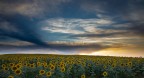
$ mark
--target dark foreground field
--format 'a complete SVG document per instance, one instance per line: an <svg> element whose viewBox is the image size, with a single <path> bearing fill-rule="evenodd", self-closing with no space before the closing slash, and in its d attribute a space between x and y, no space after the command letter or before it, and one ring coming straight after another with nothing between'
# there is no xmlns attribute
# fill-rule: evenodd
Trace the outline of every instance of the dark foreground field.
<svg viewBox="0 0 144 78"><path fill-rule="evenodd" d="M40 54L34 55L22 55L16 54L18 55L0 55L0 78L144 78L144 58L138 58L126 57L122 57L96 56L89 56L71 55L38 55Z"/></svg>

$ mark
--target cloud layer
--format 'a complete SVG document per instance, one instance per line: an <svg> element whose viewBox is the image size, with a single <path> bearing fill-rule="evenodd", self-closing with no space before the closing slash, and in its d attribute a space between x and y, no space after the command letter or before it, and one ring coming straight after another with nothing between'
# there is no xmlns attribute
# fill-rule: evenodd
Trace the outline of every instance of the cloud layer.
<svg viewBox="0 0 144 78"><path fill-rule="evenodd" d="M30 49L30 48L34 49L38 48L43 49L42 47L46 48L59 50L63 50L68 51L66 50L80 51L98 51L103 50L109 48L119 48L126 49L135 48L137 51L142 49L144 45L144 15L143 17L144 11L144 0L121 0L117 1L111 0L47 0L43 1L39 0L23 0L25 1L19 0L1 0L0 3L0 49L4 48L15 49Z"/></svg>

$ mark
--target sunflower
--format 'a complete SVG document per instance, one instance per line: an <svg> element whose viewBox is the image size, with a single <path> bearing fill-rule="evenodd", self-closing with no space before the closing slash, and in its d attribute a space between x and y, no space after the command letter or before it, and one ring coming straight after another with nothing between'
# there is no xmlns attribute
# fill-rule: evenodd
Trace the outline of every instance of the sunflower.
<svg viewBox="0 0 144 78"><path fill-rule="evenodd" d="M33 68L36 66L34 64L30 64L30 67Z"/></svg>
<svg viewBox="0 0 144 78"><path fill-rule="evenodd" d="M27 63L22 64L25 66L27 66Z"/></svg>
<svg viewBox="0 0 144 78"><path fill-rule="evenodd" d="M45 74L47 75L45 76L50 77L52 73L50 71Z"/></svg>
<svg viewBox="0 0 144 78"><path fill-rule="evenodd" d="M61 69L61 72L65 72L65 68L63 66Z"/></svg>
<svg viewBox="0 0 144 78"><path fill-rule="evenodd" d="M7 67L2 68L6 71L9 70Z"/></svg>
<svg viewBox="0 0 144 78"><path fill-rule="evenodd" d="M91 65L89 62L88 66L90 67Z"/></svg>
<svg viewBox="0 0 144 78"><path fill-rule="evenodd" d="M105 65L102 67L105 69L107 69L107 66Z"/></svg>
<svg viewBox="0 0 144 78"><path fill-rule="evenodd" d="M85 77L84 73L82 76L81 74L81 78L85 78Z"/></svg>
<svg viewBox="0 0 144 78"><path fill-rule="evenodd" d="M14 63L10 63L9 66L12 66L10 67L14 66Z"/></svg>
<svg viewBox="0 0 144 78"><path fill-rule="evenodd" d="M18 69L17 67L13 66L11 69L14 71Z"/></svg>
<svg viewBox="0 0 144 78"><path fill-rule="evenodd" d="M28 67L30 67L30 64L27 64Z"/></svg>
<svg viewBox="0 0 144 78"><path fill-rule="evenodd" d="M61 68L65 66L64 64L60 64L60 66Z"/></svg>
<svg viewBox="0 0 144 78"><path fill-rule="evenodd" d="M7 77L9 78L13 78L15 77L11 75L9 76Z"/></svg>
<svg viewBox="0 0 144 78"><path fill-rule="evenodd" d="M112 68L115 68L116 66L116 64L112 64Z"/></svg>
<svg viewBox="0 0 144 78"><path fill-rule="evenodd" d="M40 70L39 73L39 75L41 75L45 74L45 70Z"/></svg>
<svg viewBox="0 0 144 78"><path fill-rule="evenodd" d="M16 75L20 75L22 72L22 71L18 69L14 71Z"/></svg>
<svg viewBox="0 0 144 78"><path fill-rule="evenodd" d="M48 66L49 65L44 65L44 68L47 68Z"/></svg>
<svg viewBox="0 0 144 78"><path fill-rule="evenodd" d="M21 68L21 65L17 64L16 63L15 67L20 68Z"/></svg>
<svg viewBox="0 0 144 78"><path fill-rule="evenodd" d="M84 68L86 64L85 63L81 63L81 64Z"/></svg>
<svg viewBox="0 0 144 78"><path fill-rule="evenodd" d="M119 65L122 67L124 67L124 64L122 63Z"/></svg>
<svg viewBox="0 0 144 78"><path fill-rule="evenodd" d="M2 64L2 68L6 67L6 65L4 64Z"/></svg>
<svg viewBox="0 0 144 78"><path fill-rule="evenodd" d="M45 63L41 63L42 67L44 64Z"/></svg>
<svg viewBox="0 0 144 78"><path fill-rule="evenodd" d="M60 62L60 64L64 64L64 62Z"/></svg>
<svg viewBox="0 0 144 78"><path fill-rule="evenodd" d="M40 66L42 64L39 62L37 62L37 65Z"/></svg>
<svg viewBox="0 0 144 78"><path fill-rule="evenodd" d="M21 65L19 66L22 66L22 62L21 62L17 64Z"/></svg>
<svg viewBox="0 0 144 78"><path fill-rule="evenodd" d="M50 65L50 69L53 70L55 69L55 66L54 65Z"/></svg>
<svg viewBox="0 0 144 78"><path fill-rule="evenodd" d="M106 72L107 71L103 72L103 76L105 77L109 74Z"/></svg>
<svg viewBox="0 0 144 78"><path fill-rule="evenodd" d="M43 65L47 65L46 61L45 63L44 61Z"/></svg>
<svg viewBox="0 0 144 78"><path fill-rule="evenodd" d="M132 62L128 62L128 67L132 67Z"/></svg>

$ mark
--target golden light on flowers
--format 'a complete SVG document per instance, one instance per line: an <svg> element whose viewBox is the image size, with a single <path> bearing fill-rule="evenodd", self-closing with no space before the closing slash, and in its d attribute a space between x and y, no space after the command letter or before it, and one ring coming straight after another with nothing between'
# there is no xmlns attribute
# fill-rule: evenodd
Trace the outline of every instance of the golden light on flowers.
<svg viewBox="0 0 144 78"><path fill-rule="evenodd" d="M108 74L105 70L105 72L102 73L104 74L101 74L105 77L109 75Z"/></svg>
<svg viewBox="0 0 144 78"><path fill-rule="evenodd" d="M85 78L85 77L84 73L82 76L81 74L81 78Z"/></svg>
<svg viewBox="0 0 144 78"><path fill-rule="evenodd" d="M7 77L9 78L13 78L15 77L11 75L9 76Z"/></svg>
<svg viewBox="0 0 144 78"><path fill-rule="evenodd" d="M45 70L40 70L39 73L39 75L44 75L45 74Z"/></svg>
<svg viewBox="0 0 144 78"><path fill-rule="evenodd" d="M45 74L47 75L45 76L50 77L52 73L50 71Z"/></svg>
<svg viewBox="0 0 144 78"><path fill-rule="evenodd" d="M16 75L19 75L23 72L19 69L18 69L14 71Z"/></svg>

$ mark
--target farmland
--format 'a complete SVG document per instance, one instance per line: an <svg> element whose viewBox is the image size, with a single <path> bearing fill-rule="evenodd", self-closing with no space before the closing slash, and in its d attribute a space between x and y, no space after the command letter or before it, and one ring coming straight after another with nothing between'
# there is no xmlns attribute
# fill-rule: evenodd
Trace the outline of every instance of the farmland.
<svg viewBox="0 0 144 78"><path fill-rule="evenodd" d="M144 58L140 57L119 57L101 56L96 56L68 55L55 55L37 54L27 54L29 55L23 54L11 54L7 55L0 55L0 78L143 78L144 76Z"/></svg>

